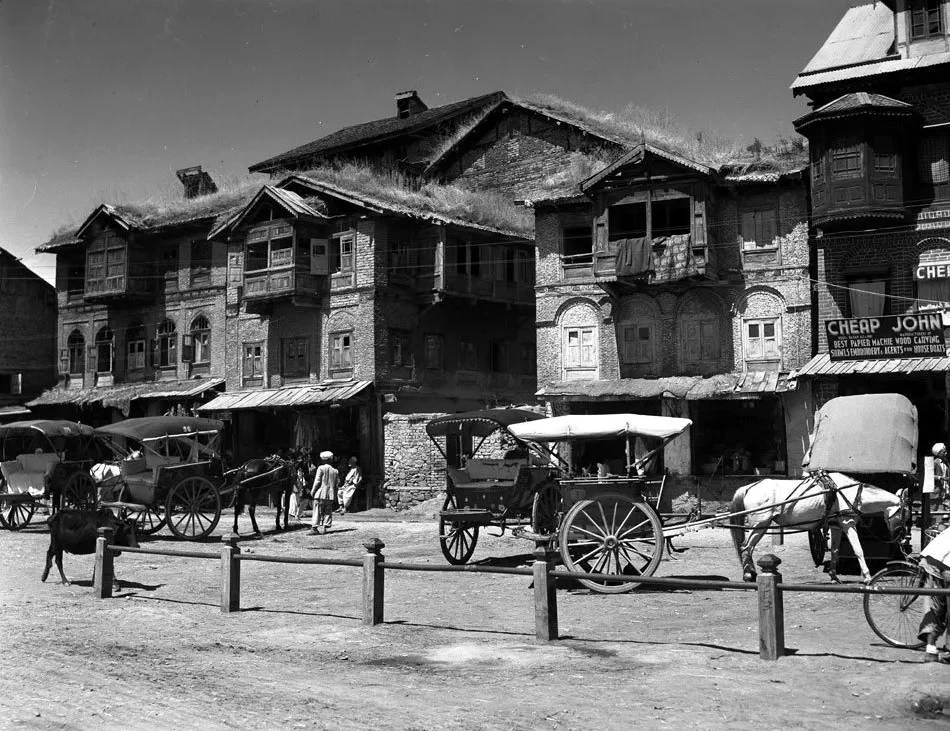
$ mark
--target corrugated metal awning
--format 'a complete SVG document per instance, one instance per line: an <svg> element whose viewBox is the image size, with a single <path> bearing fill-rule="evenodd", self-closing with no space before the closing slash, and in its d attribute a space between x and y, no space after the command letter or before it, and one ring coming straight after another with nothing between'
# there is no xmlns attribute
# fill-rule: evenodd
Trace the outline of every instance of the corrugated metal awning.
<svg viewBox="0 0 950 731"><path fill-rule="evenodd" d="M75 405L80 406L100 403L106 406L113 406L127 412L131 400L165 398L172 399L193 398L208 390L217 388L224 384L224 378L197 378L183 381L159 381L117 384L112 386L100 386L78 389L71 389L60 387L51 388L32 401L28 402L27 406L66 405Z"/></svg>
<svg viewBox="0 0 950 731"><path fill-rule="evenodd" d="M229 393L225 393L198 407L199 412L224 411L271 408L298 407L325 403L326 404L348 400L358 395L372 384L368 381L352 381L336 384L308 385L275 389L259 389Z"/></svg>
<svg viewBox="0 0 950 731"><path fill-rule="evenodd" d="M165 384L159 383L155 384L157 391L143 392L133 398L137 399L179 398L196 396L210 389L216 388L225 382L225 378L210 378L206 379L198 379L191 381L185 381L176 383L173 388L165 387ZM166 384L170 387L174 384Z"/></svg>
<svg viewBox="0 0 950 731"><path fill-rule="evenodd" d="M794 389L787 373L773 372L721 373L707 378L700 376L678 376L652 379L644 378L586 381L564 381L552 384L538 391L536 395L550 399L570 401L613 401L658 398L669 398L693 400L717 399L754 398L764 395L782 393Z"/></svg>
<svg viewBox="0 0 950 731"><path fill-rule="evenodd" d="M934 373L950 371L950 357L884 359L874 360L857 360L831 361L829 353L822 353L815 356L804 366L793 374L793 377L829 375L901 375L915 373Z"/></svg>

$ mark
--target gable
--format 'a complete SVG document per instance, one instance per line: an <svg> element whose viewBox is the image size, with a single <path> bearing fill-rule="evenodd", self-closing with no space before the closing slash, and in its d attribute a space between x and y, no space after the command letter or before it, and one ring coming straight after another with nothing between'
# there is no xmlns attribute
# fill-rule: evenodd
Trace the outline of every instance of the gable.
<svg viewBox="0 0 950 731"><path fill-rule="evenodd" d="M650 145L643 144L620 158L604 169L581 183L581 189L588 194L594 191L603 189L629 187L682 180L692 180L711 177L715 172L707 167Z"/></svg>

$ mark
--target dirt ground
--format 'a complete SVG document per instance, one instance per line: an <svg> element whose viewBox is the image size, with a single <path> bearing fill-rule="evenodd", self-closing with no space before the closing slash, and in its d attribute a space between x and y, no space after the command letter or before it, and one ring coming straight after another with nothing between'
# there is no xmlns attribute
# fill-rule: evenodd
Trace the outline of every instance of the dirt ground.
<svg viewBox="0 0 950 731"><path fill-rule="evenodd" d="M631 727L693 729L867 729L950 728L950 714L922 716L912 709L923 695L950 696L950 668L920 662L921 654L887 647L874 636L864 620L859 595L792 594L785 599L787 657L771 664L759 660L755 594L743 592L639 591L621 595L600 595L566 585L557 591L561 641L541 644L534 639L532 596L528 577L467 574L387 572L385 624L371 629L361 626L361 572L358 568L242 563L242 612L229 615L219 613L219 562L124 554L115 561L123 590L112 600L95 600L91 590L92 556L65 557L71 586L39 581L48 540L43 522L20 533L0 532L0 729L297 729L626 729ZM337 519L329 536L308 536L304 528L243 541L241 550L260 554L360 558L364 541L379 536L388 559L443 564L435 524L428 515L397 516L376 512ZM688 551L662 563L657 575L738 579L740 570L725 531L710 528L677 540ZM793 536L782 546L760 545L780 557L785 581L824 583L828 578L812 565L803 536ZM528 565L531 543L483 533L473 560L505 565ZM196 549L160 534L153 543L176 549ZM199 550L218 551L217 541Z"/></svg>

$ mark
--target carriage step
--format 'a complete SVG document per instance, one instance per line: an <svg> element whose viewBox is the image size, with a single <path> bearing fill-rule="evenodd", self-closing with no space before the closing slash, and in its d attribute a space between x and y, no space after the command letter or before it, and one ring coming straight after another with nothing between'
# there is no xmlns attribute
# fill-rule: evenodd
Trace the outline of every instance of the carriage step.
<svg viewBox="0 0 950 731"><path fill-rule="evenodd" d="M512 530L512 537L520 538L537 542L551 542L556 538L556 534L538 534L524 528L516 528Z"/></svg>

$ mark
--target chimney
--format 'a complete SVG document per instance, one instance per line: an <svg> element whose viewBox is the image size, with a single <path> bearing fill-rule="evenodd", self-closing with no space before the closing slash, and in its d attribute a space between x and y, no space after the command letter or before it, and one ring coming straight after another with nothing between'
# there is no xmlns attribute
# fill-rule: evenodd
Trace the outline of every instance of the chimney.
<svg viewBox="0 0 950 731"><path fill-rule="evenodd" d="M397 118L403 119L419 113L428 109L427 105L421 100L415 90L400 92L395 95L395 99L397 108Z"/></svg>
<svg viewBox="0 0 950 731"><path fill-rule="evenodd" d="M185 198L190 199L217 192L217 187L208 173L202 171L202 167L199 165L177 170L176 175L184 187Z"/></svg>

